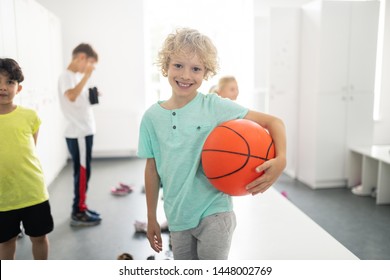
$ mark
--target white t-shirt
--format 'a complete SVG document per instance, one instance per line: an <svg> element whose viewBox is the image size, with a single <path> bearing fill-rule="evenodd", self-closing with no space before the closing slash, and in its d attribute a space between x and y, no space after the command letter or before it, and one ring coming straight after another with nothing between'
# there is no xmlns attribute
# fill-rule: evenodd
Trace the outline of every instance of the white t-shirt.
<svg viewBox="0 0 390 280"><path fill-rule="evenodd" d="M78 96L74 102L70 101L65 95L65 92L75 87L79 83L83 76L83 74L73 72L69 70L65 70L60 76L58 85L59 93L60 104L63 112L65 116L67 122L64 134L66 138L74 138L83 137L95 134L96 128L92 107L89 101L89 97L88 86L85 86L82 90L81 94Z"/></svg>

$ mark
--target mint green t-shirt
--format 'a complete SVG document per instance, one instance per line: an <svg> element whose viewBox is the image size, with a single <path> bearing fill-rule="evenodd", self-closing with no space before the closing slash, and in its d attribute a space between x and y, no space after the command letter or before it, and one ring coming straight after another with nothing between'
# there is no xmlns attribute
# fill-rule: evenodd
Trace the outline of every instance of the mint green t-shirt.
<svg viewBox="0 0 390 280"><path fill-rule="evenodd" d="M154 158L163 189L165 214L171 231L181 231L196 227L202 218L217 213L230 211L233 209L231 197L215 189L209 182L204 173L201 163L201 153L204 142L211 131L219 124L228 120L244 118L249 110L228 99L221 98L215 94L198 94L192 101L180 109L170 110L164 109L159 102L151 106L145 113L141 123L138 150L138 157L143 158Z"/></svg>

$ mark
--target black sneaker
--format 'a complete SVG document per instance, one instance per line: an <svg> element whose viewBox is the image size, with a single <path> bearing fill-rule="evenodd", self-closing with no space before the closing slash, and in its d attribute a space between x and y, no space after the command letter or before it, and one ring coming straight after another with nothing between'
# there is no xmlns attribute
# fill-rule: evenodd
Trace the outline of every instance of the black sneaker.
<svg viewBox="0 0 390 280"><path fill-rule="evenodd" d="M76 213L71 215L71 220L70 225L73 226L77 227L90 226L94 226L100 224L101 220L101 218L100 217L91 215L86 212L82 212L80 213Z"/></svg>
<svg viewBox="0 0 390 280"><path fill-rule="evenodd" d="M99 213L95 211L90 209L86 209L87 214L92 215L90 216L95 216L100 217L100 213Z"/></svg>

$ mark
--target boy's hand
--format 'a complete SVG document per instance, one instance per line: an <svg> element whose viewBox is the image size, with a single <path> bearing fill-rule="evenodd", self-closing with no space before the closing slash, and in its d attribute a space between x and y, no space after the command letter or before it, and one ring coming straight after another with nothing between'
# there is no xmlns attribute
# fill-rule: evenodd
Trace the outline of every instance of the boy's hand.
<svg viewBox="0 0 390 280"><path fill-rule="evenodd" d="M151 248L158 253L162 251L162 245L161 230L159 225L157 221L152 222L148 221L147 230L147 237L149 241Z"/></svg>
<svg viewBox="0 0 390 280"><path fill-rule="evenodd" d="M265 192L278 178L281 174L286 166L286 162L285 158L277 157L276 158L269 160L265 162L261 165L256 168L256 172L260 173L264 171L264 173L246 186L247 191L253 195Z"/></svg>
<svg viewBox="0 0 390 280"><path fill-rule="evenodd" d="M95 64L93 63L89 63L86 65L85 72L84 72L86 76L90 77L92 73L95 69Z"/></svg>

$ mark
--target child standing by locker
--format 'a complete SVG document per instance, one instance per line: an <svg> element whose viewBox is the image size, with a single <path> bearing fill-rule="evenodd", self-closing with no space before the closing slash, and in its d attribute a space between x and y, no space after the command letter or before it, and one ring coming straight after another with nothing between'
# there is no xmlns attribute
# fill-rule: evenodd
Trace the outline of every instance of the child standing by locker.
<svg viewBox="0 0 390 280"><path fill-rule="evenodd" d="M54 226L49 203L49 197L40 163L35 152L35 146L37 142L38 132L41 122L35 111L14 104L13 99L22 89L21 83L24 79L21 69L15 60L8 58L0 58L0 129L1 133L0 144L0 259L15 259L17 235L21 232L20 226L22 222L26 235L30 236L32 244L32 252L34 259L48 259L49 243L47 234L51 232Z"/></svg>

